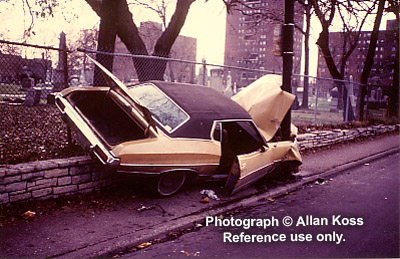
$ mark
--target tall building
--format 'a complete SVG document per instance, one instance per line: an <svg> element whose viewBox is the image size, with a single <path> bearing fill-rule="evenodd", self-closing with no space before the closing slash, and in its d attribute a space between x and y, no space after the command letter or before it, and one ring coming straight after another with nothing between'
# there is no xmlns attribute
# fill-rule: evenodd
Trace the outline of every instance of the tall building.
<svg viewBox="0 0 400 259"><path fill-rule="evenodd" d="M165 74L165 81L174 81L191 83L195 83L195 64L183 63L179 62L169 61ZM190 37L180 35L177 38L170 52L170 57L176 59L194 61L196 61L197 45L197 39ZM142 22L139 28L139 32L150 54L153 49L156 42L162 33L162 25L155 22L147 21L149 22ZM117 77L125 81L133 81L137 78L132 59L128 57L115 57L114 59L113 72ZM125 46L117 36L115 49L115 53L129 53Z"/></svg>
<svg viewBox="0 0 400 259"><path fill-rule="evenodd" d="M238 5L232 9L232 13L227 15L224 65L277 72L282 72L282 59L274 48L274 38L279 32L280 25L282 25L284 17L284 0L244 0L244 5ZM266 73L256 73L243 70L243 71L236 70L231 72L232 80L239 87L244 86ZM302 42L302 33L295 28L294 35L294 73L300 73L301 64ZM295 23L297 27L303 28L303 10L296 3L295 14Z"/></svg>
<svg viewBox="0 0 400 259"><path fill-rule="evenodd" d="M396 20L388 20L386 30L379 31L377 45L375 50L374 63L370 73L368 84L370 89L381 88L388 96L388 92L393 83L394 67L394 62L399 46L399 27ZM359 82L361 77L362 72L366 58L370 42L371 35L371 31L362 31L358 40L356 48L348 59L346 65L344 79L348 80L352 78L355 82ZM344 36L343 32L330 32L330 49L337 65L340 61ZM318 76L330 78L331 76L321 52L319 52L318 63ZM331 83L325 83L327 84L321 85L323 92L328 92L335 85ZM354 88L357 95L358 86L355 83Z"/></svg>

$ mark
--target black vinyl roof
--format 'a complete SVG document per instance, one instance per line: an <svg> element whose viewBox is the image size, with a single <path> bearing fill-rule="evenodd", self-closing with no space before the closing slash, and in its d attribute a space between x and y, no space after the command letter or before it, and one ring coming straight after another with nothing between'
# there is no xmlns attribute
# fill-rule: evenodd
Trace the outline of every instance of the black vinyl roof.
<svg viewBox="0 0 400 259"><path fill-rule="evenodd" d="M210 134L213 123L216 120L248 120L252 117L241 106L221 93L209 87L198 85L157 81L150 81L160 89L189 114L190 118L189 120L175 131L169 134L172 137L184 137L191 138L210 139Z"/></svg>

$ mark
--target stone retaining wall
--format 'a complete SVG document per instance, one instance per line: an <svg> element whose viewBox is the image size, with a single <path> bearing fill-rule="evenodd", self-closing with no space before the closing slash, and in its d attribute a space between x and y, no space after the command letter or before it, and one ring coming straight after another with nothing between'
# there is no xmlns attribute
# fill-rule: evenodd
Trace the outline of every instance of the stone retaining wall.
<svg viewBox="0 0 400 259"><path fill-rule="evenodd" d="M399 132L400 125L375 125L373 126L360 128L350 129L342 129L324 130L310 131L309 133L299 134L297 137L297 139L300 151L327 146L338 143L350 141L358 138L379 135L390 132Z"/></svg>
<svg viewBox="0 0 400 259"><path fill-rule="evenodd" d="M113 185L118 182L120 178L111 172L106 171L102 166L95 162L89 156L83 156L64 159L58 159L25 163L0 167L0 204L3 204L34 199L42 199L77 193L89 192ZM399 125L379 125L370 127L347 130L336 129L328 131L314 131L303 134L299 134L297 139L301 151L312 148L321 147L351 140L358 138L382 134L388 132L399 132Z"/></svg>
<svg viewBox="0 0 400 259"><path fill-rule="evenodd" d="M13 165L9 165L0 168L0 204L33 199L42 199L77 193L89 192L112 185L115 181L115 177L112 173L105 170L97 163L87 156L75 157L65 159L58 159L25 163Z"/></svg>

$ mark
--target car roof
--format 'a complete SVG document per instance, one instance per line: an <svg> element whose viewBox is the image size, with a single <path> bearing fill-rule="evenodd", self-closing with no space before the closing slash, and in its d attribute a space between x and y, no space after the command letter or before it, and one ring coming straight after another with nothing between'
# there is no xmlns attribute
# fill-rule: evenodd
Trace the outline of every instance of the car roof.
<svg viewBox="0 0 400 259"><path fill-rule="evenodd" d="M149 81L160 89L189 114L190 119L175 131L169 134L172 137L184 137L193 138L210 139L210 134L213 123L216 120L251 120L251 117L247 111L243 109L240 105L221 93L209 87L198 85L180 83L176 83L160 81Z"/></svg>

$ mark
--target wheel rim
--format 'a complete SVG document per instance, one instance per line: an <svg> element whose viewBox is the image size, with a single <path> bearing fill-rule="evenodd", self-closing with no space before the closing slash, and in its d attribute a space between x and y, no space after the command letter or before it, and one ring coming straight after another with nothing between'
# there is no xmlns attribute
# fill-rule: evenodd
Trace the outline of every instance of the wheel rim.
<svg viewBox="0 0 400 259"><path fill-rule="evenodd" d="M173 171L175 172L170 172L162 174L158 179L157 188L158 193L163 196L168 196L173 194L177 192L183 185L186 179L186 173L182 171Z"/></svg>

